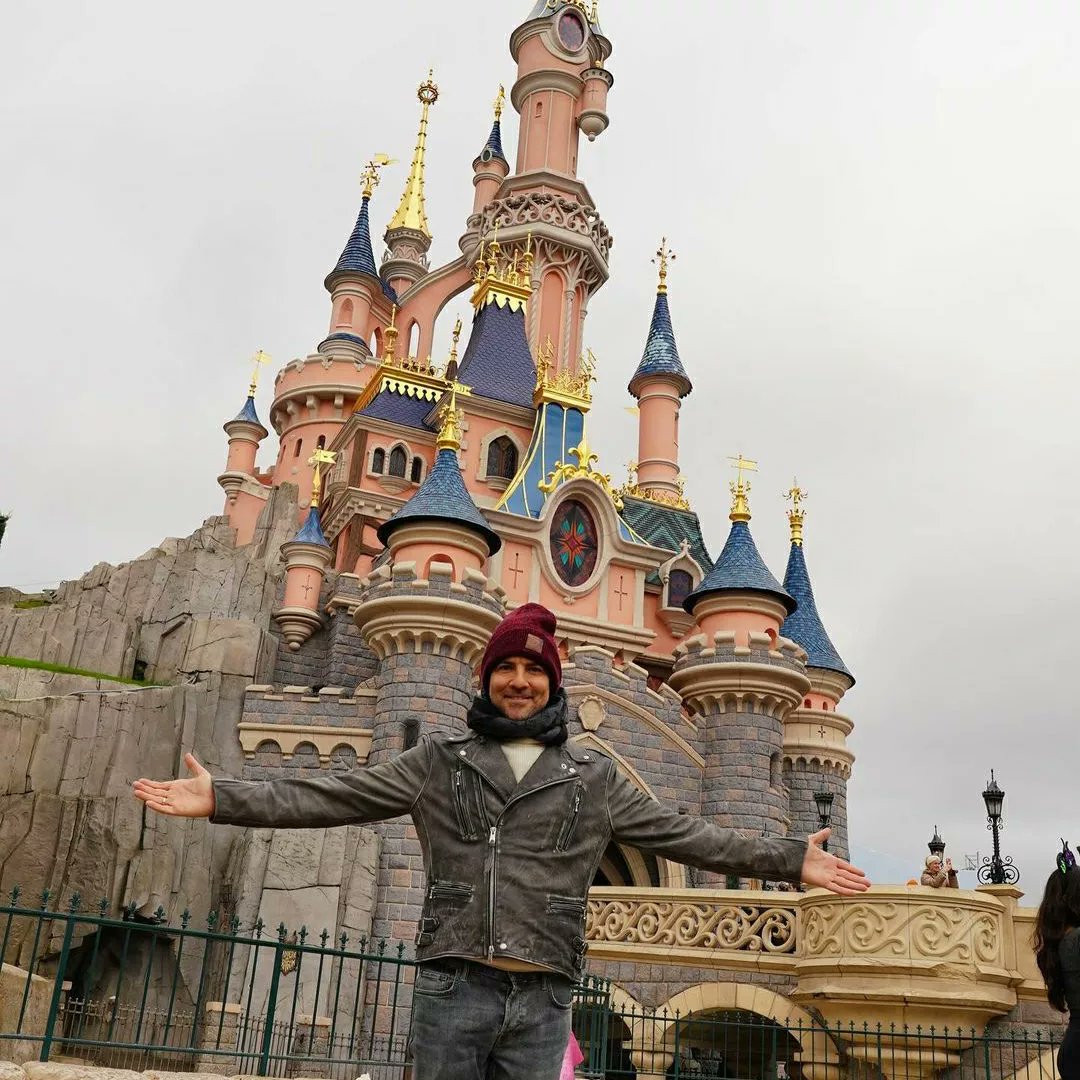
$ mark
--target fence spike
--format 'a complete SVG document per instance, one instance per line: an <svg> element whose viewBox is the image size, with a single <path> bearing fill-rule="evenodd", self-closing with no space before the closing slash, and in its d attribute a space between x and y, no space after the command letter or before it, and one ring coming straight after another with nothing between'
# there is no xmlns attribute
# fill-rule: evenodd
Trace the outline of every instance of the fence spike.
<svg viewBox="0 0 1080 1080"><path fill-rule="evenodd" d="M160 903L153 913L153 919L159 924L165 923L167 921L168 917L167 913L163 906Z"/></svg>
<svg viewBox="0 0 1080 1080"><path fill-rule="evenodd" d="M104 918L106 915L110 906L110 899L106 896L102 896L98 902L98 916Z"/></svg>
<svg viewBox="0 0 1080 1080"><path fill-rule="evenodd" d="M348 936L346 932L342 931L339 938L341 951L345 951L348 940Z"/></svg>
<svg viewBox="0 0 1080 1080"><path fill-rule="evenodd" d="M299 932L298 936L298 940L300 945L304 945L306 943L306 939L308 935L308 931L306 925L302 925Z"/></svg>
<svg viewBox="0 0 1080 1080"><path fill-rule="evenodd" d="M385 938L379 938L377 944L377 953L381 956L385 954L387 942Z"/></svg>
<svg viewBox="0 0 1080 1080"><path fill-rule="evenodd" d="M15 906L21 893L21 886L16 884L12 888L10 894L10 902L11 906Z"/></svg>
<svg viewBox="0 0 1080 1080"><path fill-rule="evenodd" d="M80 893L76 891L72 893L69 901L68 910L70 914L75 914L80 910L82 899Z"/></svg>
<svg viewBox="0 0 1080 1080"><path fill-rule="evenodd" d="M327 942L330 936L329 931L324 927L321 932L320 937L321 946L324 950L326 948Z"/></svg>
<svg viewBox="0 0 1080 1080"><path fill-rule="evenodd" d="M131 901L124 910L124 919L127 921L133 921L137 911L137 906L135 901Z"/></svg>
<svg viewBox="0 0 1080 1080"><path fill-rule="evenodd" d="M369 939L366 934L361 934L359 941L359 951L362 952L366 951Z"/></svg>
<svg viewBox="0 0 1080 1080"><path fill-rule="evenodd" d="M253 928L256 939L261 938L265 926L264 922L260 915L255 922Z"/></svg>
<svg viewBox="0 0 1080 1080"><path fill-rule="evenodd" d="M181 915L181 929L187 929L191 918L191 912L186 906Z"/></svg>
<svg viewBox="0 0 1080 1080"><path fill-rule="evenodd" d="M404 942L399 942L397 946L397 957L399 961L403 958L404 952L406 947Z"/></svg>
<svg viewBox="0 0 1080 1080"><path fill-rule="evenodd" d="M230 933L234 936L239 932L241 923L240 916L234 915L230 921Z"/></svg>
<svg viewBox="0 0 1080 1080"><path fill-rule="evenodd" d="M46 910L47 908L51 893L49 889L44 889L41 894L40 903L41 910Z"/></svg>
<svg viewBox="0 0 1080 1080"><path fill-rule="evenodd" d="M286 941L287 933L287 928L282 920L277 927L277 935L279 943L283 943Z"/></svg>
<svg viewBox="0 0 1080 1080"><path fill-rule="evenodd" d="M219 916L218 911L215 909L209 912L206 919L208 930L212 932L216 929Z"/></svg>

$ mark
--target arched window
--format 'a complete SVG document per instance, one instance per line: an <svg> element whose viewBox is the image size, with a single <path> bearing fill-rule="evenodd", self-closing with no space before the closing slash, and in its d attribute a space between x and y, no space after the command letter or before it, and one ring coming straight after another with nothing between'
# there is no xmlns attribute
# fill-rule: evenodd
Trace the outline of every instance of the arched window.
<svg viewBox="0 0 1080 1080"><path fill-rule="evenodd" d="M376 448L372 454L371 469L373 473L382 474L385 470L385 450L381 448Z"/></svg>
<svg viewBox="0 0 1080 1080"><path fill-rule="evenodd" d="M347 297L341 305L336 323L336 327L351 327L353 319L354 309L353 301Z"/></svg>
<svg viewBox="0 0 1080 1080"><path fill-rule="evenodd" d="M513 479L517 471L518 463L518 456L517 449L513 441L507 436L501 436L491 442L488 449L487 464L487 476L494 477Z"/></svg>
<svg viewBox="0 0 1080 1080"><path fill-rule="evenodd" d="M402 447L398 446L393 448L389 456L388 475L404 478L406 474L407 462L407 456L405 451Z"/></svg>
<svg viewBox="0 0 1080 1080"><path fill-rule="evenodd" d="M420 329L417 322L413 321L410 328L408 342L408 352L406 356L416 358L418 355L420 336Z"/></svg>
<svg viewBox="0 0 1080 1080"><path fill-rule="evenodd" d="M302 443L302 439L297 439L294 448L294 457L299 458L301 453Z"/></svg>
<svg viewBox="0 0 1080 1080"><path fill-rule="evenodd" d="M317 449L324 449L326 444L326 435L320 435L317 440Z"/></svg>
<svg viewBox="0 0 1080 1080"><path fill-rule="evenodd" d="M668 596L667 607L681 607L693 588L693 580L691 575L687 570L675 569L670 572L668 584Z"/></svg>
<svg viewBox="0 0 1080 1080"><path fill-rule="evenodd" d="M410 477L411 482L417 484L421 481L423 465L423 460L419 457L414 457L411 464Z"/></svg>

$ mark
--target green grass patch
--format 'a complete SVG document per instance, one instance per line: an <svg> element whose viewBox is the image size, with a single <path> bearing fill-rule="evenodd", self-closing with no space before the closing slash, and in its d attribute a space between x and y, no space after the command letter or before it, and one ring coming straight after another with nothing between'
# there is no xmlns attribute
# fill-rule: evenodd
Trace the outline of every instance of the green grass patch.
<svg viewBox="0 0 1080 1080"><path fill-rule="evenodd" d="M55 673L73 675L134 686L154 686L162 684L145 683L132 679L56 664L16 657L0 656L0 666L12 667L45 671Z"/></svg>
<svg viewBox="0 0 1080 1080"><path fill-rule="evenodd" d="M39 608L49 606L49 601L42 599L29 599L14 603L13 607L17 610L26 610Z"/></svg>

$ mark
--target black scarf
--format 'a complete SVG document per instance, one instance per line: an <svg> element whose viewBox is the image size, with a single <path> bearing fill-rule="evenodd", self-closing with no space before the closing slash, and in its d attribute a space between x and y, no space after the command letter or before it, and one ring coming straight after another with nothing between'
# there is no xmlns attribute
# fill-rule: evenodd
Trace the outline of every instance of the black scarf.
<svg viewBox="0 0 1080 1080"><path fill-rule="evenodd" d="M467 725L471 730L499 741L513 739L532 738L545 745L561 745L567 741L567 701L564 691L560 688L544 708L524 721L511 720L502 714L486 695L477 695L467 715Z"/></svg>

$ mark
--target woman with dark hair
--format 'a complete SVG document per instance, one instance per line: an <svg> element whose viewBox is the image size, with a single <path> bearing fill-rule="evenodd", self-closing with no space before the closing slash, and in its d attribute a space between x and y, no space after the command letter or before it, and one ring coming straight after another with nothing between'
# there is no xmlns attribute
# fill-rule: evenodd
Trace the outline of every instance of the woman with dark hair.
<svg viewBox="0 0 1080 1080"><path fill-rule="evenodd" d="M1062 841L1063 849L1057 856L1056 867L1046 884L1043 898L1037 913L1033 943L1038 966L1044 978L1049 1002L1056 1010L1069 1012L1070 1019L1058 1056L1058 1067L1061 1080L1080 1080L1080 868L1066 842Z"/></svg>

